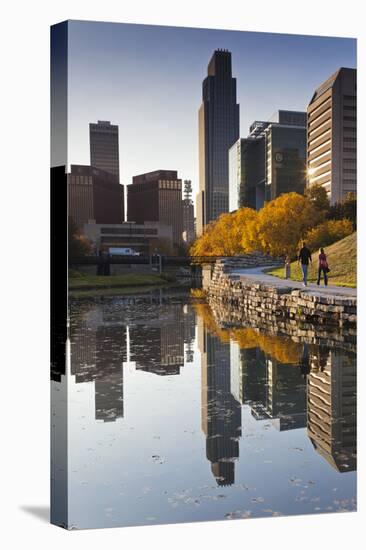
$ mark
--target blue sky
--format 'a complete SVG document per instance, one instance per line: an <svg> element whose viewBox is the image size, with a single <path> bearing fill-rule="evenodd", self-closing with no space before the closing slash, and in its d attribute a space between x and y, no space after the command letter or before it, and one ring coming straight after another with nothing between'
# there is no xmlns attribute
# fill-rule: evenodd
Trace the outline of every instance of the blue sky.
<svg viewBox="0 0 366 550"><path fill-rule="evenodd" d="M356 67L356 40L351 38L320 37L156 26L72 21L69 25L69 163L89 164L89 122L108 120L119 125L120 163L121 183L130 185L133 175L158 169L176 169L181 179L191 179L195 194L198 189L198 111L201 101L202 81L207 73L207 64L215 48L226 48L232 52L233 74L237 79L237 97L240 104L240 123L241 137L246 137L250 124L255 120L266 120L278 109L305 110L315 88L319 85L341 66Z"/></svg>

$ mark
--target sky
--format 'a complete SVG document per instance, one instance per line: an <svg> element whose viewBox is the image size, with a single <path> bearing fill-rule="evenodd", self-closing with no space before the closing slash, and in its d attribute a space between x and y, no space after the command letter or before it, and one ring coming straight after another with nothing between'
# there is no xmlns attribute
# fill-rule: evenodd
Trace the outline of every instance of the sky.
<svg viewBox="0 0 366 550"><path fill-rule="evenodd" d="M132 183L132 176L159 169L177 170L179 178L192 180L194 199L198 189L198 111L202 97L202 82L206 75L208 62L215 49L228 49L232 54L233 75L237 80L237 100L240 105L240 137L246 137L252 121L269 119L278 109L305 111L315 89L340 67L356 67L356 40L351 38L322 37L248 32L94 22L70 21L69 26L68 106L68 164L90 164L89 123L107 119L119 126L120 180L125 185Z"/></svg>

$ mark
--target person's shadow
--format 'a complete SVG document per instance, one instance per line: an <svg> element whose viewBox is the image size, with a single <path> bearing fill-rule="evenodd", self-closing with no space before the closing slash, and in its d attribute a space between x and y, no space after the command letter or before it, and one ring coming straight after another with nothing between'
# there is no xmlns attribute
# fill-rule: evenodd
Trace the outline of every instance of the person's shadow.
<svg viewBox="0 0 366 550"><path fill-rule="evenodd" d="M49 523L50 521L50 510L49 506L20 506L20 509L25 512L32 515L42 521L45 522Z"/></svg>

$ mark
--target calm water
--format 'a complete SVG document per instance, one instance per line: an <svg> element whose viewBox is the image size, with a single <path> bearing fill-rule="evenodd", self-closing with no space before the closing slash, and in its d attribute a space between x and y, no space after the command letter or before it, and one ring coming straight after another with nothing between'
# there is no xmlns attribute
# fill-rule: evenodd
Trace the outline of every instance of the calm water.
<svg viewBox="0 0 366 550"><path fill-rule="evenodd" d="M54 438L53 443L53 517L61 516L60 497L68 481L67 511L71 529L90 528L347 511L356 510L356 360L353 352L332 345L319 347L251 329L222 330L218 327L208 305L191 303L187 294L156 291L147 295L75 301L71 305L71 362L69 374L52 381ZM61 421L67 403L68 411L67 430ZM62 451L67 437L69 454Z"/></svg>

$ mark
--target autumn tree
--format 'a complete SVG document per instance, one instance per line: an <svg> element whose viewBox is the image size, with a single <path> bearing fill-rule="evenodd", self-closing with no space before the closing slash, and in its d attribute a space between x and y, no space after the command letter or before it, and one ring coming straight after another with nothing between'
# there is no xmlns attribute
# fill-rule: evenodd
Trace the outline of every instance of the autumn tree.
<svg viewBox="0 0 366 550"><path fill-rule="evenodd" d="M304 236L308 230L318 224L323 218L323 213L316 208L312 202L307 197L294 193L286 193L269 202L258 212L257 223L255 228L255 233L259 250L269 253L274 256L288 255L293 258L296 255L298 243Z"/></svg>
<svg viewBox="0 0 366 550"><path fill-rule="evenodd" d="M91 252L91 245L88 239L83 235L74 221L72 217L69 217L68 226L68 253L70 258L80 258L89 255Z"/></svg>
<svg viewBox="0 0 366 550"><path fill-rule="evenodd" d="M319 184L315 184L306 188L305 193L305 197L307 197L317 210L326 214L329 212L330 207L330 203L327 192L323 186Z"/></svg>
<svg viewBox="0 0 366 550"><path fill-rule="evenodd" d="M249 208L242 208L234 212L222 214L217 220L207 225L204 232L193 244L190 249L191 256L232 256L239 255L252 250L250 238L248 236L247 240L243 241L243 235L247 234L249 227L257 217L257 212Z"/></svg>
<svg viewBox="0 0 366 550"><path fill-rule="evenodd" d="M342 200L337 202L333 205L330 208L328 216L328 219L336 219L334 220L348 219L352 222L354 230L356 229L357 221L357 201L356 194L352 192L348 192Z"/></svg>
<svg viewBox="0 0 366 550"><path fill-rule="evenodd" d="M308 230L305 237L306 243L309 248L313 250L328 246L344 238L353 232L353 225L351 220L345 219L340 220L327 220L323 222L315 227Z"/></svg>
<svg viewBox="0 0 366 550"><path fill-rule="evenodd" d="M325 216L324 210L320 207L322 192L317 193L317 200L292 192L280 196L276 199L267 203L259 212L249 208L242 208L232 213L222 214L216 221L206 225L205 232L193 244L190 249L190 254L194 256L233 256L258 251L277 256L289 255L295 257L299 240L304 237L308 230L322 222Z"/></svg>

